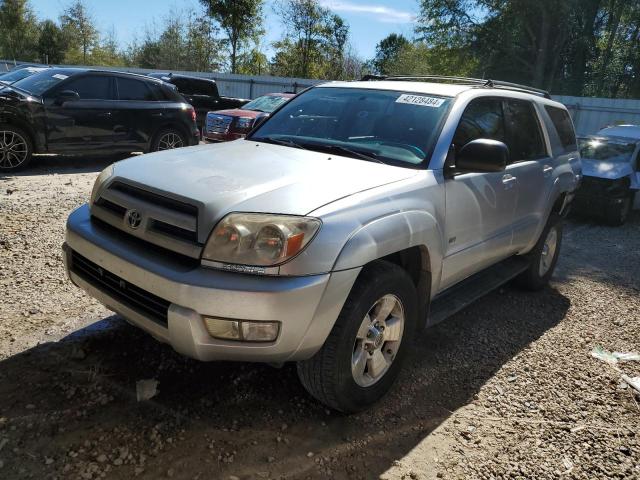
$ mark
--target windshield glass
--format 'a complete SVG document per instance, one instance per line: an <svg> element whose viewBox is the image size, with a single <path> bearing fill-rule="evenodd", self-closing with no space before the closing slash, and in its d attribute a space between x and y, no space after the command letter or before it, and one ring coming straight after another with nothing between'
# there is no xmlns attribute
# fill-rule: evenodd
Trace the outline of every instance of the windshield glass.
<svg viewBox="0 0 640 480"><path fill-rule="evenodd" d="M636 147L636 143L629 143L622 141L609 140L598 138L581 138L579 141L580 154L583 159L613 162L629 162Z"/></svg>
<svg viewBox="0 0 640 480"><path fill-rule="evenodd" d="M26 67L28 68L24 68L17 70L15 70L0 76L0 81L7 83L12 83L22 79L39 72L43 69L32 68Z"/></svg>
<svg viewBox="0 0 640 480"><path fill-rule="evenodd" d="M273 112L275 109L288 100L288 98L281 96L270 95L266 96L259 97L244 105L241 109L247 110L251 110L269 113Z"/></svg>
<svg viewBox="0 0 640 480"><path fill-rule="evenodd" d="M402 166L422 164L435 142L439 126L452 99L423 94L369 89L318 87L310 90L292 99L253 133L252 140L284 144L301 148Z"/></svg>
<svg viewBox="0 0 640 480"><path fill-rule="evenodd" d="M34 74L16 82L10 86L15 87L34 95L41 95L49 89L67 78L75 72L67 70L55 69L48 69L41 72Z"/></svg>

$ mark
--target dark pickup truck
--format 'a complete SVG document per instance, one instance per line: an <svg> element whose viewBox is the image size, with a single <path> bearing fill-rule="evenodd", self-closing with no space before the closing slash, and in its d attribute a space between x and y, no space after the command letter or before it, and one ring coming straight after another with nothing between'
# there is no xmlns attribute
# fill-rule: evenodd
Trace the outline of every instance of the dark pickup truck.
<svg viewBox="0 0 640 480"><path fill-rule="evenodd" d="M203 128L206 118L207 112L215 110L222 110L239 108L251 100L245 99L226 97L220 95L215 80L206 78L168 73L151 73L149 76L160 79L166 82L173 84L186 100L196 111L198 127Z"/></svg>

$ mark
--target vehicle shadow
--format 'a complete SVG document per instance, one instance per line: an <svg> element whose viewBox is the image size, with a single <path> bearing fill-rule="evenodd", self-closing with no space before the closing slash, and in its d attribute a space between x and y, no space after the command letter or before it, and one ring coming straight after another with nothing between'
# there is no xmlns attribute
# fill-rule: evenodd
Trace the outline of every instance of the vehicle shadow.
<svg viewBox="0 0 640 480"><path fill-rule="evenodd" d="M43 344L0 362L0 446L5 438L5 450L0 453L6 478L74 478L90 471L93 479L103 473L108 478L218 478L324 478L375 479L420 443L457 409L474 401L474 395L504 364L564 318L570 301L552 287L533 294L505 287L485 297L447 321L422 333L415 341L401 377L390 394L367 412L349 416L331 412L311 398L300 385L293 364L278 369L263 365L224 362L202 363L187 359L113 315L54 343ZM136 402L136 380L158 379L159 394L149 401Z"/></svg>
<svg viewBox="0 0 640 480"><path fill-rule="evenodd" d="M12 177L37 176L55 174L71 174L99 172L109 165L115 162L132 156L132 154L92 155L83 154L71 156L63 155L34 155L32 161L25 169L14 172L0 172L0 180Z"/></svg>

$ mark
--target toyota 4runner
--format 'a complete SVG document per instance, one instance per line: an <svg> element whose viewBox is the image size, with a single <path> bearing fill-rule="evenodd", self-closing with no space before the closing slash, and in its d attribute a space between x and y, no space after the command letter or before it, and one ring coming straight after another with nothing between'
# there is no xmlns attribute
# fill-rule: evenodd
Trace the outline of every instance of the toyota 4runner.
<svg viewBox="0 0 640 480"><path fill-rule="evenodd" d="M295 360L301 382L313 396L336 410L355 413L377 401L391 386L418 331L438 322L510 279L529 289L541 289L552 275L560 250L563 220L580 179L580 162L571 120L564 106L551 100L545 92L518 85L480 80L437 77L392 77L365 81L325 83L305 91L255 126L246 139L149 154L115 163L98 175L89 203L71 213L66 229L65 260L71 281L114 311L184 355L204 361L229 360L280 363Z"/></svg>

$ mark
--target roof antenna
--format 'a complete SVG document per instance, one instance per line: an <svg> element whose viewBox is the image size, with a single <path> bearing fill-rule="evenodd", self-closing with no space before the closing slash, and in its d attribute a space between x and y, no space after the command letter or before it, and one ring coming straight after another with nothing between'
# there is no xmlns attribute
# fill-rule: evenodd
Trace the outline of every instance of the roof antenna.
<svg viewBox="0 0 640 480"><path fill-rule="evenodd" d="M494 87L494 83L491 79L487 79L484 85L486 87L492 88Z"/></svg>

